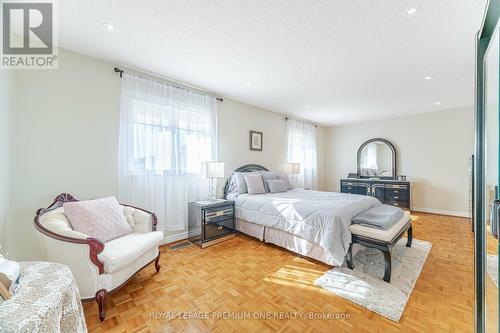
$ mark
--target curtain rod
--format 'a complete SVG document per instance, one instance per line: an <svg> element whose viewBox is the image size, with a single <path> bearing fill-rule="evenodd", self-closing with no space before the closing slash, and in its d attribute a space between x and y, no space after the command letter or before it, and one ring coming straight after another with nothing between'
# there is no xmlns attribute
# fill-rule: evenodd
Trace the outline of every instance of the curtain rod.
<svg viewBox="0 0 500 333"><path fill-rule="evenodd" d="M199 91L206 92L196 87L192 87L188 85L182 85L179 83L165 78L157 77L166 81L167 81L172 84L173 83L177 85L176 87L179 88L191 88L195 89ZM119 73L121 79L123 76L124 70L121 69L117 67L114 67L114 72ZM216 97L216 100L223 103L224 99L220 97ZM155 75L150 75L153 76Z"/></svg>
<svg viewBox="0 0 500 333"><path fill-rule="evenodd" d="M306 123L314 125L316 129L318 126L318 125L311 122L302 120L297 118L293 118L286 116L285 118L285 122L286 121L290 119L292 119Z"/></svg>

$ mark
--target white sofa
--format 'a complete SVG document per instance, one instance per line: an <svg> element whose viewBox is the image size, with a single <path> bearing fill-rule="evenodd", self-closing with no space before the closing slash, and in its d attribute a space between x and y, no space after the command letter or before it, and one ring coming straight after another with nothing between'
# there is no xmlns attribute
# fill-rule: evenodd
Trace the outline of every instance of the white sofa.
<svg viewBox="0 0 500 333"><path fill-rule="evenodd" d="M160 269L159 260L160 256L159 244L163 237L163 233L156 230L157 219L155 214L142 209L122 204L127 221L135 231L125 236L103 243L82 233L73 230L65 214L62 206L63 202L77 201L74 197L68 194L60 194L48 208L37 210L34 222L46 260L63 264L68 266L74 275L79 288L82 301L96 300L99 307L99 317L101 321L105 319L105 305L108 293L117 289L126 283L131 277L154 261L157 273Z"/></svg>

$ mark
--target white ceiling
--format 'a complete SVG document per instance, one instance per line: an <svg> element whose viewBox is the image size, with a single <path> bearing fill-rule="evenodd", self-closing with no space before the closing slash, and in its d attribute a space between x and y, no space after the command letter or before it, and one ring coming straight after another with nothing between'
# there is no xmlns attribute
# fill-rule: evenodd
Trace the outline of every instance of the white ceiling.
<svg viewBox="0 0 500 333"><path fill-rule="evenodd" d="M59 41L61 47L145 70L202 87L233 99L281 113L286 113L326 125L341 124L472 105L473 99L474 37L480 26L486 0L278 0L199 0L145 1L59 0ZM422 9L412 16L404 14L408 9L418 5ZM113 24L116 29L113 33L103 28L104 21ZM436 76L435 80L423 80L428 75Z"/></svg>

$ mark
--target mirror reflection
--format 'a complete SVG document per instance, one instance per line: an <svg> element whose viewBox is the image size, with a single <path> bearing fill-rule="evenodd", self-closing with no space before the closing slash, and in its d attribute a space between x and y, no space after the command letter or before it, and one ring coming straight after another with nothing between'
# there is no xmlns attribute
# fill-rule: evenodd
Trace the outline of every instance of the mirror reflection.
<svg viewBox="0 0 500 333"><path fill-rule="evenodd" d="M361 177L394 177L393 170L394 158L392 149L387 143L380 141L375 141L367 144L361 148L359 155L359 173Z"/></svg>
<svg viewBox="0 0 500 333"><path fill-rule="evenodd" d="M485 201L485 218L486 226L485 230L486 250L485 300L486 310L486 332L498 332L498 328L499 320L498 315L499 311L498 304L499 295L498 290L498 274L499 266L498 247L499 245L498 238L500 234L500 211L499 170L499 103L498 93L499 89L499 43L498 28L497 28L486 55L485 88L486 99L485 108L485 185L484 189Z"/></svg>

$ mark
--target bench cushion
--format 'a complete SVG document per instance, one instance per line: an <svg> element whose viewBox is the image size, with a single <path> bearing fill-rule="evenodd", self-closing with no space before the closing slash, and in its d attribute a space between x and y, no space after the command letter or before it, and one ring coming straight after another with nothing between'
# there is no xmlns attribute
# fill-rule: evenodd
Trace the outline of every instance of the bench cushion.
<svg viewBox="0 0 500 333"><path fill-rule="evenodd" d="M361 236L378 240L388 242L392 240L411 220L409 211L405 211L403 217L395 224L387 230L383 230L375 228L364 226L357 224L351 224L349 227L350 232L354 235Z"/></svg>

